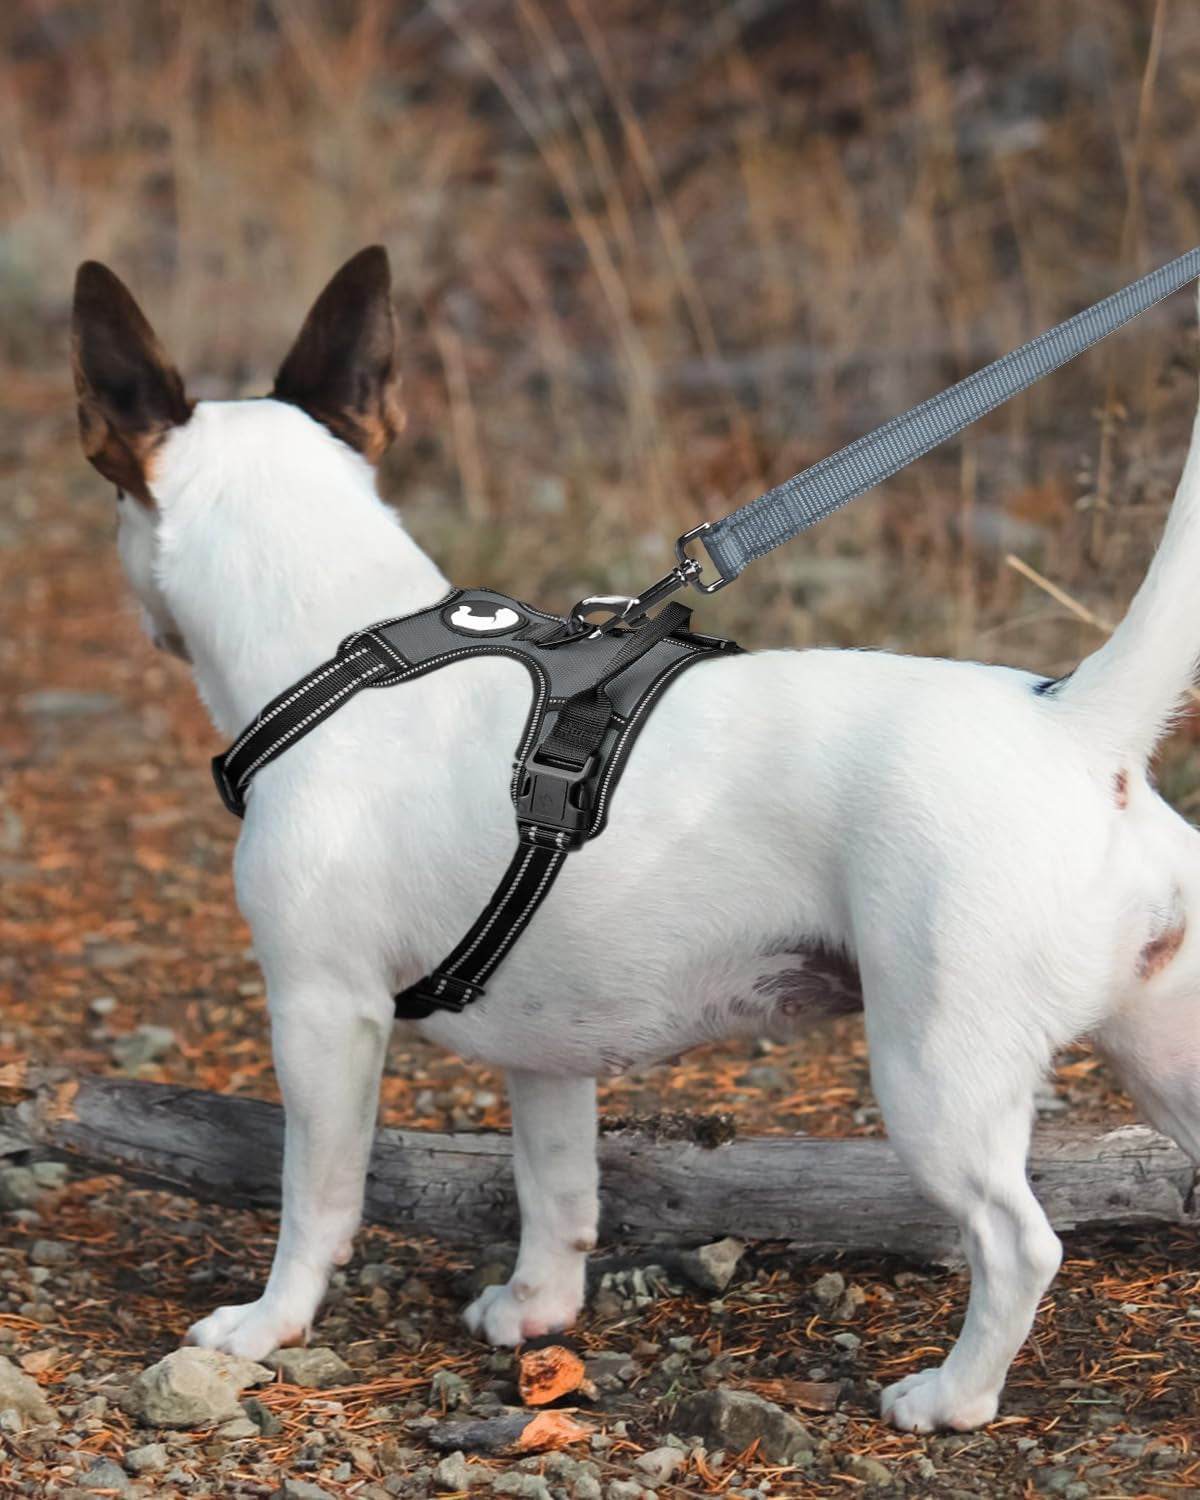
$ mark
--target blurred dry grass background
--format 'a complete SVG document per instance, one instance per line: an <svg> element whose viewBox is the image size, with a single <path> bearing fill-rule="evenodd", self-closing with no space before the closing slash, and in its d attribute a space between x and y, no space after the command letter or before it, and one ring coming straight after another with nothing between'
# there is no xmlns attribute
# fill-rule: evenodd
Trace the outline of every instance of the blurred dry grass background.
<svg viewBox="0 0 1200 1500"><path fill-rule="evenodd" d="M382 478L410 527L460 582L488 581L557 608L594 589L632 589L663 571L678 531L730 507L1200 238L1200 7L1176 0L548 0L112 0L12 0L0 13L0 284L5 467L74 461L64 353L73 266L86 255L108 260L143 300L198 395L262 392L313 294L341 258L377 238L392 252L411 421ZM703 610L703 624L754 643L849 643L1001 659L1054 671L1094 644L1097 635L1004 564L1013 550L1102 615L1113 615L1141 575L1177 474L1193 400L1194 340L1182 296L748 575Z"/></svg>

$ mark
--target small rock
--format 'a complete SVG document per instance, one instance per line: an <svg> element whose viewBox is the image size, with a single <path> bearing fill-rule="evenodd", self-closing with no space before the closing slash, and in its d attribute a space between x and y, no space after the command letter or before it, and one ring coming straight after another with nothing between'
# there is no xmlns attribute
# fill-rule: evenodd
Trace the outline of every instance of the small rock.
<svg viewBox="0 0 1200 1500"><path fill-rule="evenodd" d="M438 1407L444 1411L468 1407L472 1399L472 1390L468 1381L458 1373L448 1370L439 1370L434 1373L431 1383L429 1403L430 1407Z"/></svg>
<svg viewBox="0 0 1200 1500"><path fill-rule="evenodd" d="M139 1474L156 1472L165 1468L168 1461L168 1451L164 1443L151 1443L128 1450L123 1458L124 1466L130 1473Z"/></svg>
<svg viewBox="0 0 1200 1500"><path fill-rule="evenodd" d="M584 1473L577 1476L573 1483L573 1492L574 1500L602 1500L603 1494L599 1480L595 1476Z"/></svg>
<svg viewBox="0 0 1200 1500"><path fill-rule="evenodd" d="M29 1167L10 1165L0 1168L0 1210L28 1209L34 1207L39 1195L39 1185L33 1171Z"/></svg>
<svg viewBox="0 0 1200 1500"><path fill-rule="evenodd" d="M866 1455L856 1454L851 1456L844 1462L847 1472L869 1485L886 1486L893 1484L893 1476L889 1468L882 1462Z"/></svg>
<svg viewBox="0 0 1200 1500"><path fill-rule="evenodd" d="M830 1312L838 1303L844 1294L846 1286L844 1277L839 1272L830 1272L820 1276L813 1287L813 1295L818 1305Z"/></svg>
<svg viewBox="0 0 1200 1500"><path fill-rule="evenodd" d="M684 1460L684 1454L675 1448L663 1446L643 1453L635 1461L635 1467L647 1474L652 1483L664 1483L671 1479Z"/></svg>
<svg viewBox="0 0 1200 1500"><path fill-rule="evenodd" d="M720 1387L685 1398L678 1407L674 1424L681 1431L698 1434L707 1442L741 1452L757 1439L768 1462L785 1464L812 1450L815 1442L806 1428L778 1406L753 1394Z"/></svg>
<svg viewBox="0 0 1200 1500"><path fill-rule="evenodd" d="M36 1185L40 1189L55 1190L63 1186L69 1175L69 1169L66 1163L58 1161L44 1160L34 1162L29 1169L33 1175Z"/></svg>
<svg viewBox="0 0 1200 1500"><path fill-rule="evenodd" d="M834 1335L833 1343L847 1352L852 1353L856 1352L861 1348L862 1340L858 1335L848 1331Z"/></svg>
<svg viewBox="0 0 1200 1500"><path fill-rule="evenodd" d="M71 1247L64 1243L51 1240L36 1240L30 1249L29 1258L33 1265L47 1267L65 1264L73 1255Z"/></svg>
<svg viewBox="0 0 1200 1500"><path fill-rule="evenodd" d="M328 1491L315 1484L305 1480L291 1477L285 1477L272 1500L335 1500Z"/></svg>
<svg viewBox="0 0 1200 1500"><path fill-rule="evenodd" d="M129 1480L124 1470L111 1460L102 1459L92 1465L80 1481L85 1488L92 1490L114 1490L122 1493L128 1488Z"/></svg>
<svg viewBox="0 0 1200 1500"><path fill-rule="evenodd" d="M1147 1438L1134 1433L1128 1433L1121 1435L1114 1439L1108 1450L1112 1454L1133 1459L1141 1458L1147 1446Z"/></svg>
<svg viewBox="0 0 1200 1500"><path fill-rule="evenodd" d="M866 1302L866 1294L860 1285L852 1284L848 1285L834 1312L834 1316L838 1322L851 1322Z"/></svg>
<svg viewBox="0 0 1200 1500"><path fill-rule="evenodd" d="M262 1436L257 1424L247 1416L239 1416L224 1423L217 1428L215 1435L228 1440L236 1440Z"/></svg>
<svg viewBox="0 0 1200 1500"><path fill-rule="evenodd" d="M1086 1500L1091 1493L1091 1487L1086 1481L1078 1480L1066 1486L1062 1493L1065 1500Z"/></svg>
<svg viewBox="0 0 1200 1500"><path fill-rule="evenodd" d="M1049 1494L1062 1495L1068 1486L1075 1482L1075 1469L1063 1467L1056 1467L1039 1476L1039 1487Z"/></svg>
<svg viewBox="0 0 1200 1500"><path fill-rule="evenodd" d="M283 1425L279 1418L261 1401L255 1397L248 1397L241 1402L241 1407L247 1418L253 1422L262 1436L274 1436L282 1431Z"/></svg>
<svg viewBox="0 0 1200 1500"><path fill-rule="evenodd" d="M58 689L42 689L22 694L18 700L19 707L27 714L51 718L66 718L96 715L109 712L119 706L118 700L107 693Z"/></svg>
<svg viewBox="0 0 1200 1500"><path fill-rule="evenodd" d="M456 1450L439 1461L434 1470L434 1478L437 1488L444 1492L457 1492L466 1491L472 1484L472 1473L461 1450Z"/></svg>
<svg viewBox="0 0 1200 1500"><path fill-rule="evenodd" d="M0 1356L0 1410L14 1413L16 1420L16 1426L6 1424L6 1431L18 1432L34 1426L59 1426L58 1419L36 1382L5 1357Z"/></svg>
<svg viewBox="0 0 1200 1500"><path fill-rule="evenodd" d="M744 1242L731 1237L681 1253L679 1260L679 1267L692 1283L701 1290L719 1294L727 1288L745 1251Z"/></svg>
<svg viewBox="0 0 1200 1500"><path fill-rule="evenodd" d="M518 1455L524 1457L547 1450L560 1448L591 1436L591 1429L563 1411L502 1409L498 1414L481 1419L438 1422L432 1418L408 1422L410 1429L428 1421L423 1433L431 1447L443 1453L450 1453L456 1450L498 1456Z"/></svg>
<svg viewBox="0 0 1200 1500"><path fill-rule="evenodd" d="M142 1066L162 1061L176 1045L175 1033L171 1028L149 1024L144 1024L137 1027L134 1032L116 1039L110 1048L114 1057L125 1072L134 1072Z"/></svg>
<svg viewBox="0 0 1200 1500"><path fill-rule="evenodd" d="M606 1500L642 1500L643 1492L643 1487L639 1481L617 1479L609 1482L605 1491Z"/></svg>
<svg viewBox="0 0 1200 1500"><path fill-rule="evenodd" d="M353 1383L354 1377L350 1368L332 1349L320 1346L311 1348L297 1347L277 1350L267 1357L267 1363L280 1373L286 1383L317 1389L325 1389Z"/></svg>
<svg viewBox="0 0 1200 1500"><path fill-rule="evenodd" d="M244 1415L237 1398L242 1389L270 1381L273 1372L262 1365L209 1349L186 1347L173 1352L137 1376L123 1398L126 1411L153 1427L192 1427L226 1422Z"/></svg>
<svg viewBox="0 0 1200 1500"><path fill-rule="evenodd" d="M588 1356L585 1362L586 1376L600 1391L611 1392L619 1389L637 1377L639 1370L637 1363L626 1354L619 1351L602 1351Z"/></svg>
<svg viewBox="0 0 1200 1500"><path fill-rule="evenodd" d="M555 1500L545 1478L539 1475L520 1473L510 1471L496 1476L492 1482L492 1490L498 1494L507 1494L523 1497L527 1500Z"/></svg>

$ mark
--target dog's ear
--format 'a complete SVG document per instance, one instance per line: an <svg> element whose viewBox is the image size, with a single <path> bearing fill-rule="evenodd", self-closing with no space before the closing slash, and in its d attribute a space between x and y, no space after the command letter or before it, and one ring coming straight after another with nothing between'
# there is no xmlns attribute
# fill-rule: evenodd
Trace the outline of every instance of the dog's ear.
<svg viewBox="0 0 1200 1500"><path fill-rule="evenodd" d="M136 302L121 281L103 265L89 260L80 266L76 276L72 324L72 360L81 444L86 457L108 479L146 505L154 504L148 483L154 450L171 428L186 422L192 411L182 381Z"/></svg>
<svg viewBox="0 0 1200 1500"><path fill-rule="evenodd" d="M278 371L272 397L296 405L375 464L405 422L399 395L389 261L384 247L375 245L358 252L336 273L314 303L293 346Z"/></svg>

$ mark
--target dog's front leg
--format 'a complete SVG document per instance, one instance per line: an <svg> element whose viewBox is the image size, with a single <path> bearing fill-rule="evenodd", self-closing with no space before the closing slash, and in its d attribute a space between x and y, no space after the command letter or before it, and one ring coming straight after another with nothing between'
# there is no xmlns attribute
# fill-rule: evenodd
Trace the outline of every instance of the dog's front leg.
<svg viewBox="0 0 1200 1500"><path fill-rule="evenodd" d="M273 1055L286 1113L280 1234L267 1286L261 1298L253 1303L221 1307L188 1330L188 1342L259 1360L276 1348L305 1341L334 1265L348 1261L360 1219L366 1168L372 1140L382 1066L393 1017L391 999L383 993L377 1003L357 1002L334 988L318 991L289 991L271 1002Z"/></svg>
<svg viewBox="0 0 1200 1500"><path fill-rule="evenodd" d="M508 1079L513 1120L514 1174L521 1215L521 1238L517 1266L506 1285L487 1287L466 1312L467 1325L493 1344L516 1345L524 1339L570 1326L583 1306L586 1256L595 1243L598 1210L595 1081L563 1078L528 1072L512 1072Z"/></svg>

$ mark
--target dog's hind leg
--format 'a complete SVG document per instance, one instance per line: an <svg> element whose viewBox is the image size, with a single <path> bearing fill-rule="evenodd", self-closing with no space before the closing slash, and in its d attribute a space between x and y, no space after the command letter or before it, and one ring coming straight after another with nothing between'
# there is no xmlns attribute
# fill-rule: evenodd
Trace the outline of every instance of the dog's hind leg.
<svg viewBox="0 0 1200 1500"><path fill-rule="evenodd" d="M1190 975L1183 965L1177 970L1154 977L1137 988L1095 1034L1095 1042L1137 1104L1140 1111L1153 1126L1174 1140L1195 1161L1200 1164L1200 976Z"/></svg>
<svg viewBox="0 0 1200 1500"><path fill-rule="evenodd" d="M464 1314L469 1327L493 1344L514 1345L525 1339L572 1325L583 1304L587 1252L595 1245L598 1210L595 1083L590 1079L572 1079L522 1071L509 1073L508 1084L513 1118L514 1174L521 1216L520 1250L514 1273L506 1285L487 1287Z"/></svg>
<svg viewBox="0 0 1200 1500"><path fill-rule="evenodd" d="M255 1303L222 1307L189 1329L188 1342L259 1360L276 1348L305 1341L334 1265L348 1261L361 1214L366 1169L372 1140L383 1060L393 1022L392 1001L386 992L362 1002L323 988L319 991L290 991L281 999L271 995L273 1053L285 1109L285 1136L280 1233L266 1290Z"/></svg>
<svg viewBox="0 0 1200 1500"><path fill-rule="evenodd" d="M1040 1299L1060 1264L1061 1246L1030 1189L1025 1171L1038 1062L1014 1042L1011 1018L997 1020L998 1007L959 1008L945 995L922 1006L890 1008L884 1017L867 1010L873 1080L893 1146L926 1195L953 1216L960 1230L972 1277L968 1307L960 1337L943 1364L912 1374L883 1391L882 1415L900 1430L926 1432L942 1426L967 1430L993 1420L1009 1364L1029 1332Z"/></svg>

